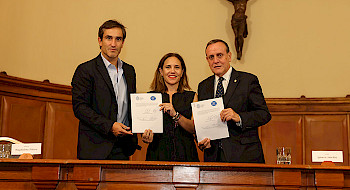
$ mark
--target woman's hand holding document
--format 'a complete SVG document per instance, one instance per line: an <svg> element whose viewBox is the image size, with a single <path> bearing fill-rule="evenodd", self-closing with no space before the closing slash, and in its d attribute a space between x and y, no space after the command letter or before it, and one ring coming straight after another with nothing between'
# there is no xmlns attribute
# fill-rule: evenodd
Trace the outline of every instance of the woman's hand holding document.
<svg viewBox="0 0 350 190"><path fill-rule="evenodd" d="M191 103L192 108L195 126L197 138L198 142L202 141L204 138L208 138L211 140L220 139L229 137L228 128L226 122L222 122L220 116L220 112L224 109L223 100L221 97L219 98L212 99L196 102Z"/></svg>
<svg viewBox="0 0 350 190"><path fill-rule="evenodd" d="M136 94L131 94L131 102L132 124L132 132L135 133L145 133L143 132L147 129L151 129L154 133L163 133L163 116L162 111L160 111L159 105L162 104L162 97L160 93L140 93Z"/></svg>

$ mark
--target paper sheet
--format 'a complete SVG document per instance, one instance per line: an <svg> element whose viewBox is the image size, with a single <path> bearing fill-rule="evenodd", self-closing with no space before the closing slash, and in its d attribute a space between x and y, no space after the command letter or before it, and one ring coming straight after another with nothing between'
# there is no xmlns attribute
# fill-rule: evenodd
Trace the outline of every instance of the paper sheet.
<svg viewBox="0 0 350 190"><path fill-rule="evenodd" d="M143 133L146 129L150 129L155 133L163 133L163 116L162 111L158 110L161 108L159 106L162 102L162 97L160 93L139 93L135 94L131 94L131 103L132 125L132 133Z"/></svg>
<svg viewBox="0 0 350 190"><path fill-rule="evenodd" d="M224 109L223 100L221 97L219 98L212 99L196 102L191 103L192 108L195 126L197 138L198 142L202 141L204 138L208 138L212 140L225 138L229 137L228 128L226 122L222 122L220 118L220 112Z"/></svg>

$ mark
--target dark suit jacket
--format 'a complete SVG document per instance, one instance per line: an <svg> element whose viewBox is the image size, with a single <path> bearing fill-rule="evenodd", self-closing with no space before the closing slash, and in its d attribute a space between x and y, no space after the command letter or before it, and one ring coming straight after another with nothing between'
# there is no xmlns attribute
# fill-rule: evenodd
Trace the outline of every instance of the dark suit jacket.
<svg viewBox="0 0 350 190"><path fill-rule="evenodd" d="M115 94L112 83L100 53L96 58L79 65L76 70L72 80L72 103L75 116L80 120L79 125L79 131L77 153L78 159L106 159L112 150L113 144L119 149L118 152L122 152L123 159L128 159L128 157L134 153L137 143L137 139L136 135L133 136L117 137L110 132L113 123L117 121L118 108ZM129 109L128 118L131 126L130 101L130 93L136 93L136 76L134 67L124 62L123 65L123 70L127 85L127 91L129 103L128 104Z"/></svg>
<svg viewBox="0 0 350 190"><path fill-rule="evenodd" d="M229 83L223 98L225 108L231 108L240 115L242 122L242 127L237 126L234 121L229 121L227 122L230 138L221 139L223 149L226 159L230 162L244 162L263 163L265 162L262 148L258 133L258 127L263 125L270 121L271 116L267 107L258 78L254 75L248 73L237 71L233 69ZM198 87L198 96L199 100L204 100L214 98L214 83L215 77L212 75L200 83ZM211 141L212 147L204 151L204 160L206 161L215 162L217 158L219 147L218 139Z"/></svg>

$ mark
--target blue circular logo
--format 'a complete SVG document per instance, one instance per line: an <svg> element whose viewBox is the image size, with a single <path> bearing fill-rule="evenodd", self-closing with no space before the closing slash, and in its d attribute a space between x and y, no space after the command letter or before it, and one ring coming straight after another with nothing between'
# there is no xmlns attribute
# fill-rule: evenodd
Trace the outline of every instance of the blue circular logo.
<svg viewBox="0 0 350 190"><path fill-rule="evenodd" d="M211 104L212 106L216 106L217 104L216 100L215 102L214 100Z"/></svg>
<svg viewBox="0 0 350 190"><path fill-rule="evenodd" d="M156 97L155 96L151 96L150 99L154 101L155 99L156 101Z"/></svg>

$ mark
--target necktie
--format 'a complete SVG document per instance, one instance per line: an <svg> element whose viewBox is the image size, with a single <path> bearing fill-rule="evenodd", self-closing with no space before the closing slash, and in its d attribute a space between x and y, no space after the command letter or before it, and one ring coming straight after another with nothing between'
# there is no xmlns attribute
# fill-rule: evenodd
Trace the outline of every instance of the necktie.
<svg viewBox="0 0 350 190"><path fill-rule="evenodd" d="M224 94L224 90L222 82L224 79L223 77L220 77L217 85L216 93L215 98L222 97Z"/></svg>
<svg viewBox="0 0 350 190"><path fill-rule="evenodd" d="M225 79L222 77L220 77L218 82L216 91L215 98L218 98L223 96L224 94L224 90L222 82ZM219 151L217 154L218 154L216 159L218 160L216 161L222 161L226 160L224 155L221 139L218 139L220 140L216 140L218 141Z"/></svg>

